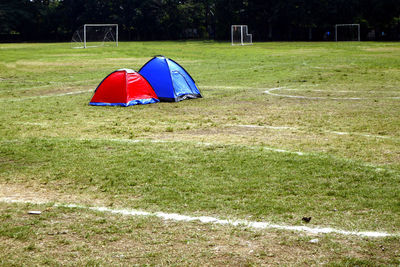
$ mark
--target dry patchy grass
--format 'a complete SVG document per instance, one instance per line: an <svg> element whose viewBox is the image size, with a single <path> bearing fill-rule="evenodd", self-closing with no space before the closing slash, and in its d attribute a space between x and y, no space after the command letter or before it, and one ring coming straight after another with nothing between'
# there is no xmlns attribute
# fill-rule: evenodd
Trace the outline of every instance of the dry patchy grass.
<svg viewBox="0 0 400 267"><path fill-rule="evenodd" d="M79 150L83 158L93 158L104 150L115 156L107 159L113 163L119 156L113 152L124 150L108 139L148 139L177 141L171 147L180 147L170 160L178 160L182 151L201 152L205 148L197 142L216 143L209 150L215 152L237 150L230 159L235 162L242 157L241 150L259 149L264 146L295 151L311 152L316 164L329 158L324 167L340 166L331 173L332 180L326 182L326 189L315 196L339 194L349 188L331 190L338 186L334 181L349 182L347 175L360 178L349 187L366 186L362 174L371 175L366 166L373 165L385 174L374 174L375 191L385 189L384 194L395 194L400 159L399 126L399 99L390 98L399 96L399 44L392 43L260 43L250 47L233 47L225 43L179 42L122 43L118 49L102 48L77 51L70 49L68 44L0 44L0 95L1 99L0 134L2 145L10 148L7 156L0 155L0 195L21 198L80 203L93 205L126 207L125 203L134 203L144 195L104 193L101 189L115 191L119 188L84 184L86 177L78 176L73 181L68 178L57 180L58 175L73 173L80 163L62 163ZM165 223L153 218L130 218L100 214L83 210L67 211L53 208L44 214L43 220L25 215L26 206L1 204L5 221L29 228L34 234L23 240L5 235L1 236L0 263L4 265L88 265L131 264L170 265L336 265L357 265L398 264L398 239L371 240L338 236L318 236L320 243L308 243L313 236L272 231L255 232L245 229L193 224ZM163 103L125 108L91 107L87 105L92 94L41 98L49 95L93 89L104 77L115 69L125 67L137 69L155 54L163 54L180 62L195 78L205 98L177 103ZM321 224L357 228L355 218L362 217L363 228L385 229L386 225L396 225L389 218L397 218L395 208L377 204L381 199L360 198L360 192L351 194L345 201L348 209L336 216L320 210ZM293 179L282 182L278 188L285 194L271 196L279 205L269 219L279 218L280 222L292 223L302 213L287 206L288 192L296 191L296 181L303 179L301 166L295 166L287 171L300 174ZM277 87L293 88L281 93L322 97L354 97L373 98L356 101L323 99L294 99L264 94L265 89ZM7 142L18 142L28 145L28 150L39 149L30 164L24 162L29 150L19 159L16 150L19 144L10 147ZM63 158L50 158L72 144L77 144L84 139L90 140L78 149L68 150ZM213 208L201 210L205 214L216 212L215 206L222 204L218 212L223 213L226 203L216 194ZM260 154L262 162L281 161L287 154L278 155ZM205 162L200 168L215 168L223 174L224 170L216 163ZM154 153L150 142L142 148L142 157ZM290 127L286 129L248 128L239 125ZM352 162L354 169L342 173L340 167L345 162ZM172 198L163 208L174 210L177 199ZM191 192L178 187L171 191L174 196ZM191 173L179 170L175 178L183 179ZM157 179L138 186L158 187ZM140 203L156 209L161 208L149 200ZM240 168L226 179L237 180ZM109 232L113 225L121 225L121 231ZM37 146L48 145L49 153L44 153ZM129 182L136 182L136 174L130 174ZM369 202L378 208L378 213L367 206ZM56 168L42 170L47 164L54 164ZM316 170L314 179L322 179ZM333 132L346 132L350 134L340 135ZM104 166L103 172L108 172L109 166ZM393 197L392 204L400 203ZM308 208L318 210L320 205ZM245 217L250 211L241 211ZM11 101L28 97L23 101ZM102 140L100 145L93 141ZM135 228L142 221L143 226Z"/></svg>
<svg viewBox="0 0 400 267"><path fill-rule="evenodd" d="M232 266L275 265L285 265L298 266L346 264L355 265L400 264L398 239L372 239L334 235L323 235L319 236L299 233L292 233L277 231L253 230L237 227L227 227L196 223L181 223L161 220L151 217L134 217L105 214L84 209L58 208L46 205L42 206L17 204L0 204L2 223L0 227L0 264L5 265L49 265L53 266L100 265L140 265L145 264L158 265ZM28 215L27 210L42 210L42 215ZM309 241L318 239L315 244Z"/></svg>

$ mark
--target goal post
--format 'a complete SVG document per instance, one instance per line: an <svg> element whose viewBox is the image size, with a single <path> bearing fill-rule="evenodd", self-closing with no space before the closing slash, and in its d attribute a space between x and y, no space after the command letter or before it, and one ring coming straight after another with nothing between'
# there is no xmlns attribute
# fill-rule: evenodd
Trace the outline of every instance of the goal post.
<svg viewBox="0 0 400 267"><path fill-rule="evenodd" d="M118 24L85 24L75 31L72 37L71 44L72 48L83 48L105 46L118 46Z"/></svg>
<svg viewBox="0 0 400 267"><path fill-rule="evenodd" d="M360 24L336 24L335 27L335 41L360 41Z"/></svg>
<svg viewBox="0 0 400 267"><path fill-rule="evenodd" d="M248 31L248 26L246 25L231 25L231 41L232 45L252 45L252 34L249 34Z"/></svg>

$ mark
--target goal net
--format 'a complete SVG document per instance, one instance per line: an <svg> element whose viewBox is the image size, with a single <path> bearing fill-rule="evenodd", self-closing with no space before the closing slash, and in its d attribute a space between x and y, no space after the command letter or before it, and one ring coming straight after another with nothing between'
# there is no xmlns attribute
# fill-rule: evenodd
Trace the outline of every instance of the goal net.
<svg viewBox="0 0 400 267"><path fill-rule="evenodd" d="M75 31L72 37L71 44L71 48L83 48L105 46L118 46L118 24L85 24Z"/></svg>
<svg viewBox="0 0 400 267"><path fill-rule="evenodd" d="M335 41L360 41L360 24L336 24L335 27Z"/></svg>
<svg viewBox="0 0 400 267"><path fill-rule="evenodd" d="M231 28L231 37L232 45L251 45L252 43L252 34L248 34L248 26L246 25L232 25Z"/></svg>

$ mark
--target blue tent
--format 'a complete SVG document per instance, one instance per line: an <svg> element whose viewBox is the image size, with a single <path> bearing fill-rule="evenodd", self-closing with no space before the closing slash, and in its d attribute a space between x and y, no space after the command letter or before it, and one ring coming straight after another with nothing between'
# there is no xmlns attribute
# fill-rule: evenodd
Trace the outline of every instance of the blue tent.
<svg viewBox="0 0 400 267"><path fill-rule="evenodd" d="M155 56L142 67L139 72L152 86L156 94L161 102L177 102L182 100L202 97L200 92L191 76L187 72L184 68L174 61L163 56Z"/></svg>

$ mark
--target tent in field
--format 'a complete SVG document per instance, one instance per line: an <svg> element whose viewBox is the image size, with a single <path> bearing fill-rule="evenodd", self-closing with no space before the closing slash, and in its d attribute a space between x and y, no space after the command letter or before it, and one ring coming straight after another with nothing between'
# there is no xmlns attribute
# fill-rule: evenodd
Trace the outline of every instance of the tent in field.
<svg viewBox="0 0 400 267"><path fill-rule="evenodd" d="M108 75L98 86L89 104L97 106L129 106L141 104L147 104L159 102L159 100L153 89L146 79L139 74L139 73L129 69L119 69Z"/></svg>
<svg viewBox="0 0 400 267"><path fill-rule="evenodd" d="M184 68L174 61L163 56L156 56L145 64L139 71L140 74L147 79L152 86L160 101L165 102L177 102L185 99L200 98L202 97L200 92L191 76L187 72Z"/></svg>

